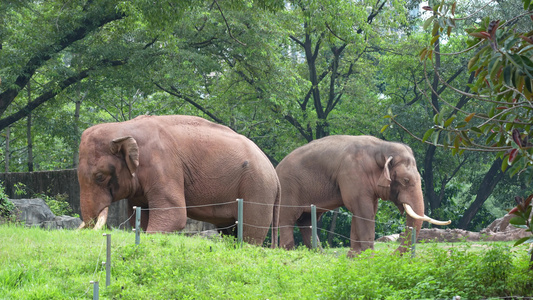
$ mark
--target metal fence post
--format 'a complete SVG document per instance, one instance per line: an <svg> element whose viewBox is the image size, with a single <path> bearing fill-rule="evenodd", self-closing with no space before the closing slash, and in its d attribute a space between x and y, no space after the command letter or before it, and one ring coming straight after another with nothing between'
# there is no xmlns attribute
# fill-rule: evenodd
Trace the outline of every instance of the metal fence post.
<svg viewBox="0 0 533 300"><path fill-rule="evenodd" d="M93 300L98 300L99 298L99 282L97 281L90 281L91 284L93 284Z"/></svg>
<svg viewBox="0 0 533 300"><path fill-rule="evenodd" d="M140 227L141 211L141 207L134 207L136 211L135 228L135 244L138 245L140 244Z"/></svg>
<svg viewBox="0 0 533 300"><path fill-rule="evenodd" d="M111 234L105 234L103 235L107 237L107 252L105 266L106 264L106 286L107 288L110 284L111 275L110 277L111 268Z"/></svg>
<svg viewBox="0 0 533 300"><path fill-rule="evenodd" d="M238 235L238 241L240 245L242 245L243 239L243 199L239 198L238 200L237 198L238 206L238 219L237 223Z"/></svg>
<svg viewBox="0 0 533 300"><path fill-rule="evenodd" d="M312 230L312 248L315 249L317 248L317 223L316 210L316 206L312 204L311 207L311 212Z"/></svg>

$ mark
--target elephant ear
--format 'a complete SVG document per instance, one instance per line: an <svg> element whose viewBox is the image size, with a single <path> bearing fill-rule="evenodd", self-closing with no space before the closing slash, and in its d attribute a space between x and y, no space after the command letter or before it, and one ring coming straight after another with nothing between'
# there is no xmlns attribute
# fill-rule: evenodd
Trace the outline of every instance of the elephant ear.
<svg viewBox="0 0 533 300"><path fill-rule="evenodd" d="M139 159L138 146L136 140L132 137L128 136L124 137L113 139L110 145L111 152L114 154L120 153L123 155L129 170L133 177L135 173L139 164Z"/></svg>
<svg viewBox="0 0 533 300"><path fill-rule="evenodd" d="M389 156L386 161L381 175L380 174L380 178L378 180L378 186L383 187L390 188L391 180L389 167L391 162L393 158L392 156Z"/></svg>

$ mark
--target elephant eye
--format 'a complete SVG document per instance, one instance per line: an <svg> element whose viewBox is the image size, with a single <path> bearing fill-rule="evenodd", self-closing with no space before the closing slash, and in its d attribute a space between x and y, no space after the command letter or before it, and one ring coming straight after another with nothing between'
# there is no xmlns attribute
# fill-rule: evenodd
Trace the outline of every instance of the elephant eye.
<svg viewBox="0 0 533 300"><path fill-rule="evenodd" d="M404 178L402 184L404 185L408 185L410 181L410 179L408 178Z"/></svg>
<svg viewBox="0 0 533 300"><path fill-rule="evenodd" d="M95 180L98 182L102 182L106 179L105 178L104 174L100 173L97 173L95 176Z"/></svg>

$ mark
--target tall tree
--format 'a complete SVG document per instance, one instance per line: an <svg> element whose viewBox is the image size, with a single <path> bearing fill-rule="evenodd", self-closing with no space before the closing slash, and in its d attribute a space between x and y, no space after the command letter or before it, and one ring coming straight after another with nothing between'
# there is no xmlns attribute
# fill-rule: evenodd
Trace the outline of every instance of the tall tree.
<svg viewBox="0 0 533 300"><path fill-rule="evenodd" d="M2 18L0 61L2 62L0 69L0 130L26 117L31 112L54 114L60 112L71 103L69 97L73 90L81 90L86 99L87 107L79 107L82 113L89 109L105 109L121 119L148 112L144 108L126 106L110 108L112 99L107 92L119 92L140 96L120 100L143 102L154 91L149 77L143 76L158 57L161 46L168 42L165 38L175 23L179 21L185 11L214 1L197 2L177 0L158 2L139 0L124 2L105 0L87 1L9 1L0 7ZM249 7L248 1L231 1L230 5L236 9L281 9L283 2L276 0L257 1ZM31 80L32 84L32 101L21 106L23 97L21 93ZM44 122L34 114L33 127ZM95 120L104 121L109 120L96 113ZM64 132L79 136L78 129ZM57 124L67 119L49 120ZM122 114L129 107L130 114ZM157 108L152 103L153 113Z"/></svg>
<svg viewBox="0 0 533 300"><path fill-rule="evenodd" d="M498 106L506 105L502 99L516 99L522 96L527 100L531 91L527 88L529 80L517 71L511 72L512 66L522 67L512 61L518 56L517 60L524 63L527 71L528 57L528 47L520 43L519 33L511 34L501 32L497 35L499 21L489 22L491 18L498 18L516 9L516 5L519 1L503 2L490 5L481 1L475 3L480 4L471 11L458 18L454 15L456 11L466 11L466 7L459 7L460 3L429 2L429 6L423 8L432 14L425 22L425 28L432 28L432 39L429 47L419 52L425 67L433 68L433 81L428 83L432 90L425 94L433 109L433 127L426 131L421 140L430 144L428 152L438 146L452 149L453 154L461 153L468 150L491 152L500 152L499 158L495 159L485 175L485 179L480 184L476 199L472 202L459 222L461 227L467 228L475 213L487 199L507 167L509 158L518 153L518 149L513 150L506 141L511 135L512 127L525 129L523 136L516 134L519 144L530 134L526 124L519 119L523 118L520 110L521 106L507 107L502 113L498 113ZM451 55L440 49L438 41L446 34L448 43L465 39L460 34L450 40L450 35L458 25L455 20L468 20L466 26L474 25L477 29L466 29L471 36L490 41L484 45L476 42L469 42L469 46L475 53L472 59L465 55L464 46L458 49L455 54ZM455 72L470 72L469 80L461 80L469 84L467 88L447 79L445 71L441 68L440 59L445 53L449 57L463 58L464 62ZM454 93L457 102L450 101L440 95L437 84ZM492 131L487 141L493 145L480 145L480 135ZM473 15L478 18L481 14L489 15L480 24L470 23ZM523 159L520 164L515 164L513 172L524 170L523 166L527 159ZM516 17L505 23L508 27L515 23L515 30L520 25ZM434 104L435 95L447 108L443 110ZM525 58L513 53L503 53L511 49L511 52L524 50ZM511 76L514 85L517 81L519 86L509 89L505 87L511 83ZM489 110L488 114L475 114L476 109ZM505 159L501 160L505 155L505 151L512 154ZM497 167L502 161L503 165L501 172ZM528 149L526 145L520 145L524 151ZM520 84L520 78L526 78ZM498 43L506 43L500 47ZM464 114L463 118L457 117ZM509 56L509 60L504 59ZM509 66L505 67L506 62Z"/></svg>
<svg viewBox="0 0 533 300"><path fill-rule="evenodd" d="M363 95L347 95L349 88L356 80L362 85L369 83L373 68L378 60L376 53L386 49L388 38L394 37L399 34L391 30L383 30L381 26L385 24L393 29L405 20L403 1L363 1L355 5L350 1L328 1L324 2L306 1L293 1L290 8L296 16L294 27L294 32L289 35L295 46L290 48L298 59L302 58L300 75L306 82L306 87L296 99L291 99L297 106L299 111L286 111L283 117L296 128L305 140L310 141L329 135L331 131L330 124L330 115L342 101L355 101ZM345 100L349 96L353 99Z"/></svg>

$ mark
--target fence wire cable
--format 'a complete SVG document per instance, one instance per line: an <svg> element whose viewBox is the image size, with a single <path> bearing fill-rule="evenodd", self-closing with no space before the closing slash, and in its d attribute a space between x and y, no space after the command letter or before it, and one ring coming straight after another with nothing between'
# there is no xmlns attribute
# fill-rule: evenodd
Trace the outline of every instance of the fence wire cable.
<svg viewBox="0 0 533 300"><path fill-rule="evenodd" d="M104 247L105 240L103 240L100 247L100 250L98 255L96 264L95 269L92 276L94 278L97 272L98 268L100 264L100 259L102 252L102 251ZM85 293L85 295L88 294L88 293L92 286L92 283L87 289ZM99 282L100 280L100 276L98 276L98 280L94 280Z"/></svg>
<svg viewBox="0 0 533 300"><path fill-rule="evenodd" d="M210 204L190 206L173 207L161 208L142 208L142 210L150 211L151 210L159 210L182 209L195 208L202 207L217 206L236 203L236 201L230 201L228 202ZM272 207L276 206L282 208L282 207L297 208L307 208L311 205L286 205L280 204L278 205L263 203L244 201L243 204L250 204L266 206ZM351 213L343 212L339 211L338 214L340 214L367 221L377 223L388 224L384 222L379 222L375 220L370 219L355 215ZM317 210L321 210L325 213L331 212L332 210L316 206Z"/></svg>
<svg viewBox="0 0 533 300"><path fill-rule="evenodd" d="M126 229L125 226L126 228L125 224L131 220L136 213L135 210L130 216L130 217L123 222L118 226L118 230L120 230L120 227L124 225L124 230Z"/></svg>
<svg viewBox="0 0 533 300"><path fill-rule="evenodd" d="M348 240L353 242L368 243L374 243L374 241L363 241L355 240L345 236L323 228L317 227L317 232L318 230L322 231L334 234L334 235L342 237ZM283 226L279 226L276 228L296 228L300 229L305 228L310 230L311 226L303 226L289 225L285 225ZM246 223L243 223L243 225L261 229L269 229L272 227L267 227L254 225Z"/></svg>
<svg viewBox="0 0 533 300"><path fill-rule="evenodd" d="M200 233L204 231L202 231L177 231L174 233L179 234L187 234ZM229 229L238 225L234 224L233 224L226 227L218 227L212 230L224 230ZM142 233L169 233L171 232L165 231L145 231ZM268 228L270 228L269 226Z"/></svg>
<svg viewBox="0 0 533 300"><path fill-rule="evenodd" d="M161 208L141 208L146 211L155 210L186 209L213 206L218 206L238 203L235 201L230 201L221 203L198 205ZM248 201L244 201L243 204L253 204L255 205L272 207L276 206L281 208L285 207L290 208L309 208L311 205L290 205L261 203ZM351 212L337 211L338 215L358 219L379 224L387 225L387 222L381 222L371 219L355 215ZM274 228L278 229L285 228L310 228L310 226L284 225L282 226L260 226L242 222L243 225L263 229L269 229ZM319 230L327 232L343 238L352 242L372 243L375 241L358 241L337 233L328 230L324 228L316 228ZM316 206L316 209L324 212L321 214L334 213L334 210L332 210ZM186 234L197 234L203 231L179 231L179 233ZM229 229L236 226L236 224L226 227L214 229L218 231ZM167 233L163 231L147 231L143 233ZM119 228L133 217L134 212L128 219L119 226Z"/></svg>

